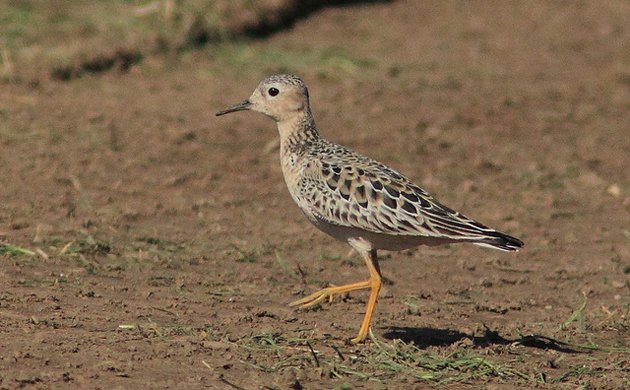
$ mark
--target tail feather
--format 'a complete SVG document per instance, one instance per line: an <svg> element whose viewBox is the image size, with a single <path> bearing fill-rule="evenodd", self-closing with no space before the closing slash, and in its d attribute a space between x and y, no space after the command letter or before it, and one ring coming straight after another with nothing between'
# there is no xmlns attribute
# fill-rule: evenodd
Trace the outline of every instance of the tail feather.
<svg viewBox="0 0 630 390"><path fill-rule="evenodd" d="M447 237L456 241L473 243L477 245L505 251L517 251L525 245L520 239L495 230L485 225L452 210L434 201L432 208L427 208L423 209L423 219L424 225L429 227L443 237Z"/></svg>
<svg viewBox="0 0 630 390"><path fill-rule="evenodd" d="M486 234L490 237L479 242L475 242L476 245L497 249L505 251L517 251L524 246L524 242L512 236L497 231L493 231Z"/></svg>

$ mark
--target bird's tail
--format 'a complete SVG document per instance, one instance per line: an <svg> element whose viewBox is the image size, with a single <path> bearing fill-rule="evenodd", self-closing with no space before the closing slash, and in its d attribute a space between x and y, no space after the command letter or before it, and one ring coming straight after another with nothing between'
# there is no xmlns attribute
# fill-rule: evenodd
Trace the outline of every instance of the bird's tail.
<svg viewBox="0 0 630 390"><path fill-rule="evenodd" d="M475 242L474 244L485 247L506 251L517 251L524 246L524 242L512 236L496 231L486 232L486 234L488 237L478 242Z"/></svg>

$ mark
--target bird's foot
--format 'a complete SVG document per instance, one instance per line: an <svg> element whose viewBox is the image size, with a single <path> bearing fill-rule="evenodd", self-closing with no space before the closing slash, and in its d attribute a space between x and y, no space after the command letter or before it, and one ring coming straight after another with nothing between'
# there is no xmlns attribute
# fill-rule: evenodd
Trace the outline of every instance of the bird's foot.
<svg viewBox="0 0 630 390"><path fill-rule="evenodd" d="M290 303L289 306L299 306L304 309L312 307L321 303L328 298L328 302L331 303L335 294L336 293L330 290L334 287L328 287L320 290L307 296L297 300Z"/></svg>
<svg viewBox="0 0 630 390"><path fill-rule="evenodd" d="M299 306L302 308L307 308L312 307L321 303L328 298L329 303L333 301L334 295L361 289L372 288L370 280L341 286L327 287L300 299L290 303L289 306Z"/></svg>

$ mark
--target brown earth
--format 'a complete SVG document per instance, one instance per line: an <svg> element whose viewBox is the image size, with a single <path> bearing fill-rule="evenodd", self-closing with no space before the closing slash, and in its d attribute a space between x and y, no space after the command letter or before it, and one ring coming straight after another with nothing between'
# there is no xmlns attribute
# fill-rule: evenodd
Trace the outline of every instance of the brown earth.
<svg viewBox="0 0 630 390"><path fill-rule="evenodd" d="M150 57L126 73L111 72L64 82L0 85L0 139L1 151L0 232L3 242L38 252L36 256L3 254L0 258L0 388L325 388L494 387L624 388L630 386L630 130L630 2L612 0L597 2L398 2L326 8L267 39L221 45L182 53L178 60ZM287 194L278 162L275 126L267 117L245 113L215 119L212 113L248 96L263 76L282 70L300 74L309 85L316 120L323 135L387 163L405 173L450 206L526 241L525 249L514 255L471 246L427 248L385 255L382 268L387 281L373 323L374 340L351 347L344 340L354 336L363 314L366 294L356 293L316 310L295 311L286 303L323 286L361 280L367 273L355 254L309 225ZM421 359L460 359L466 356L495 368L429 366Z"/></svg>

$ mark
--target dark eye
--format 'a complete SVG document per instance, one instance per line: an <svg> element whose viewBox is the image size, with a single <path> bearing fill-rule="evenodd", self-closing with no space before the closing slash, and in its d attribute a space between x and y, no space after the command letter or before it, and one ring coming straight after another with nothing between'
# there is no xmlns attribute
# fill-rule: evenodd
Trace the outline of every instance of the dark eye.
<svg viewBox="0 0 630 390"><path fill-rule="evenodd" d="M279 94L279 90L277 88L273 87L268 90L268 94L273 97L273 96L277 96Z"/></svg>

